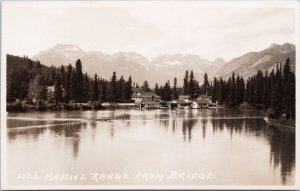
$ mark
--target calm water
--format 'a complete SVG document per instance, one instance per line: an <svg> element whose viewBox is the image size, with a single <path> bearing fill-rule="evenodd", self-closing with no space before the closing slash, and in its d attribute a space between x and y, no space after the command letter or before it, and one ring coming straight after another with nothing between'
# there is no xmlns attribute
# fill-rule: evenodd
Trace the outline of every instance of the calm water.
<svg viewBox="0 0 300 191"><path fill-rule="evenodd" d="M259 111L253 110L213 109L205 110L152 110L148 111L130 110L100 111L46 112L36 113L11 113L7 115L7 183L13 185L34 185L38 184L49 185L110 185L114 184L121 185L127 184L170 185L294 185L295 169L295 134L281 131L267 126ZM118 116L117 120L109 122L98 121L103 117L111 116ZM75 121L82 122L75 125L68 125L68 121ZM75 176L81 177L76 181Z"/></svg>

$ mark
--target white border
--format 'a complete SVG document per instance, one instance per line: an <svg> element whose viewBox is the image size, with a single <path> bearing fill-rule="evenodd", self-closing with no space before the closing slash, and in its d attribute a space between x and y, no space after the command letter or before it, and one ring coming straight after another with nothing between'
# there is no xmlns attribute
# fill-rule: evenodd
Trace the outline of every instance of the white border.
<svg viewBox="0 0 300 191"><path fill-rule="evenodd" d="M58 7L103 7L107 6L112 7L138 7L142 6L153 7L198 7L275 7L292 7L296 8L296 44L296 83L300 85L300 77L297 75L300 74L300 67L297 66L299 64L298 59L300 58L300 54L297 50L299 46L300 34L299 26L300 16L299 12L300 2L296 0L276 1L200 1L192 0L186 1L180 0L182 1L90 1L86 2L80 1L2 1L1 11L2 13L1 21L2 27L5 20L5 7L14 6L23 6ZM6 34L3 34L3 30L1 30L1 40L2 44L1 55L1 188L6 190L10 189L19 190L30 189L34 190L49 189L53 190L60 189L72 190L87 189L168 189L220 189L224 190L233 189L246 189L250 190L264 189L281 190L300 189L300 178L299 174L300 170L299 159L299 137L300 131L296 130L296 160L295 185L293 186L254 186L224 185L212 186L207 185L191 186L163 186L133 185L124 185L120 186L116 185L109 186L103 185L66 185L52 186L54 185L46 186L15 186L7 185L5 174L6 170L6 57L4 40ZM296 129L299 125L300 114L297 110L297 108L300 108L300 103L298 99L300 92L296 85L296 125Z"/></svg>

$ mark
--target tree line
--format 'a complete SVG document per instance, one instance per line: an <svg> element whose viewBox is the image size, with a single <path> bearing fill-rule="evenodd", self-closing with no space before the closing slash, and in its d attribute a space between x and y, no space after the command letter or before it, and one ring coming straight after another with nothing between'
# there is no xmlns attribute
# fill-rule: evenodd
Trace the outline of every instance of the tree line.
<svg viewBox="0 0 300 191"><path fill-rule="evenodd" d="M288 57L284 65L277 63L277 67L269 73L266 71L264 74L262 71L258 71L257 74L248 79L246 85L246 90L245 101L250 104L260 106L268 110L269 116L272 118L276 118L295 119L295 74L291 70L291 65Z"/></svg>
<svg viewBox="0 0 300 191"><path fill-rule="evenodd" d="M245 81L242 77L233 73L227 80L214 78L212 82L209 82L207 73L204 73L203 84L200 86L198 81L194 78L193 70L185 72L185 75L183 81L183 87L181 88L177 86L177 78L174 78L173 88L168 80L164 86L155 85L154 91L159 95L160 95L162 100L167 101L174 99L178 99L178 95L188 95L193 99L197 98L201 93L211 97L213 103L217 103L221 105L225 105L231 107L235 107L240 105L244 102L257 108L262 108L268 111L269 117L276 118L295 119L295 74L292 72L290 60L288 57L283 67L282 64L277 64L277 67L270 72L266 71L264 72L259 70L256 74L249 78ZM150 89L150 87L146 86Z"/></svg>
<svg viewBox="0 0 300 191"><path fill-rule="evenodd" d="M43 65L38 61L33 61L25 57L22 58L17 56L7 55L7 102L14 102L16 99L21 100L25 100L32 103L34 101L32 100L53 102L56 103L63 102L67 103L72 102L77 102L81 103L91 101L98 101L102 102L107 101L113 102L130 101L132 92L132 82L131 75L126 81L122 75L118 80L115 71L109 81L101 78L96 74L92 78L82 72L82 64L80 60L77 60L74 67L70 64L67 66L62 66L58 68L51 66L50 68ZM49 90L46 88L50 86L54 87L53 95L49 97Z"/></svg>
<svg viewBox="0 0 300 191"><path fill-rule="evenodd" d="M169 80L164 84L160 86L156 83L154 89L151 88L146 80L140 88L138 84L133 84L131 76L126 80L122 76L118 79L114 71L110 80L102 79L96 73L92 78L86 73L82 73L82 64L80 60L77 60L74 67L70 64L67 66L62 66L57 68L53 66L49 67L44 66L38 61L32 61L30 58L7 55L7 102L14 102L16 99L21 100L25 100L31 103L35 100L42 102L46 101L54 103L65 103L74 102L78 103L99 101L100 102L132 102L131 98L134 86L146 92L154 91L162 100L167 101L178 99L179 95L190 95L191 99L196 99L199 95L204 94L211 97L213 103L234 107L239 105L245 102L256 107L260 107L269 110L270 117L278 118L283 116L288 119L295 119L295 75L291 70L290 60L288 58L284 65L279 64L270 73L266 72L258 71L257 74L249 78L245 81L242 77L233 73L227 80L220 78L215 78L209 83L207 72L204 75L201 86L194 76L193 70L185 72L183 80L183 87L178 87L177 80L175 76L172 86ZM53 95L49 96L47 87L54 86Z"/></svg>

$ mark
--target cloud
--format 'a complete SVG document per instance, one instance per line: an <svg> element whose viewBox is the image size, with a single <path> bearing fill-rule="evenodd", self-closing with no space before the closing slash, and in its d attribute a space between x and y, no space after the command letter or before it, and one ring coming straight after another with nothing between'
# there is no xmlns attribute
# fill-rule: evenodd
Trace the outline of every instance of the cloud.
<svg viewBox="0 0 300 191"><path fill-rule="evenodd" d="M295 19L296 9L292 7L286 8L273 6L265 7L247 7L243 6L225 7L219 6L215 7L197 6L161 6L160 2L151 2L152 6L109 6L102 2L98 2L97 6L73 6L67 4L61 7L59 3L45 4L41 6L13 6L17 3L4 7L3 27L4 37L4 47L7 53L31 56L58 43L71 43L79 45L84 50L98 50L105 53L112 53L120 51L134 51L142 54L150 58L166 53L183 53L196 54L204 58L213 60L217 57L223 57L227 60L252 50L256 51L266 48L272 43L295 43ZM133 1L130 5L135 5Z"/></svg>

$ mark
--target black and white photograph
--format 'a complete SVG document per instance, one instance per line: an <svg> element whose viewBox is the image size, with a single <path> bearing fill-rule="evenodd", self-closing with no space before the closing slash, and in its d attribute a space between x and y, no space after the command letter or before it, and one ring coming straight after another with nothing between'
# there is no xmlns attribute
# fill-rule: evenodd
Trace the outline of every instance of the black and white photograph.
<svg viewBox="0 0 300 191"><path fill-rule="evenodd" d="M157 1L103 1L1 1L1 190L88 189L278 189L282 190L299 189L299 144L297 127L296 96L296 78L298 57L295 49L299 44L299 1L203 1L199 0Z"/></svg>

